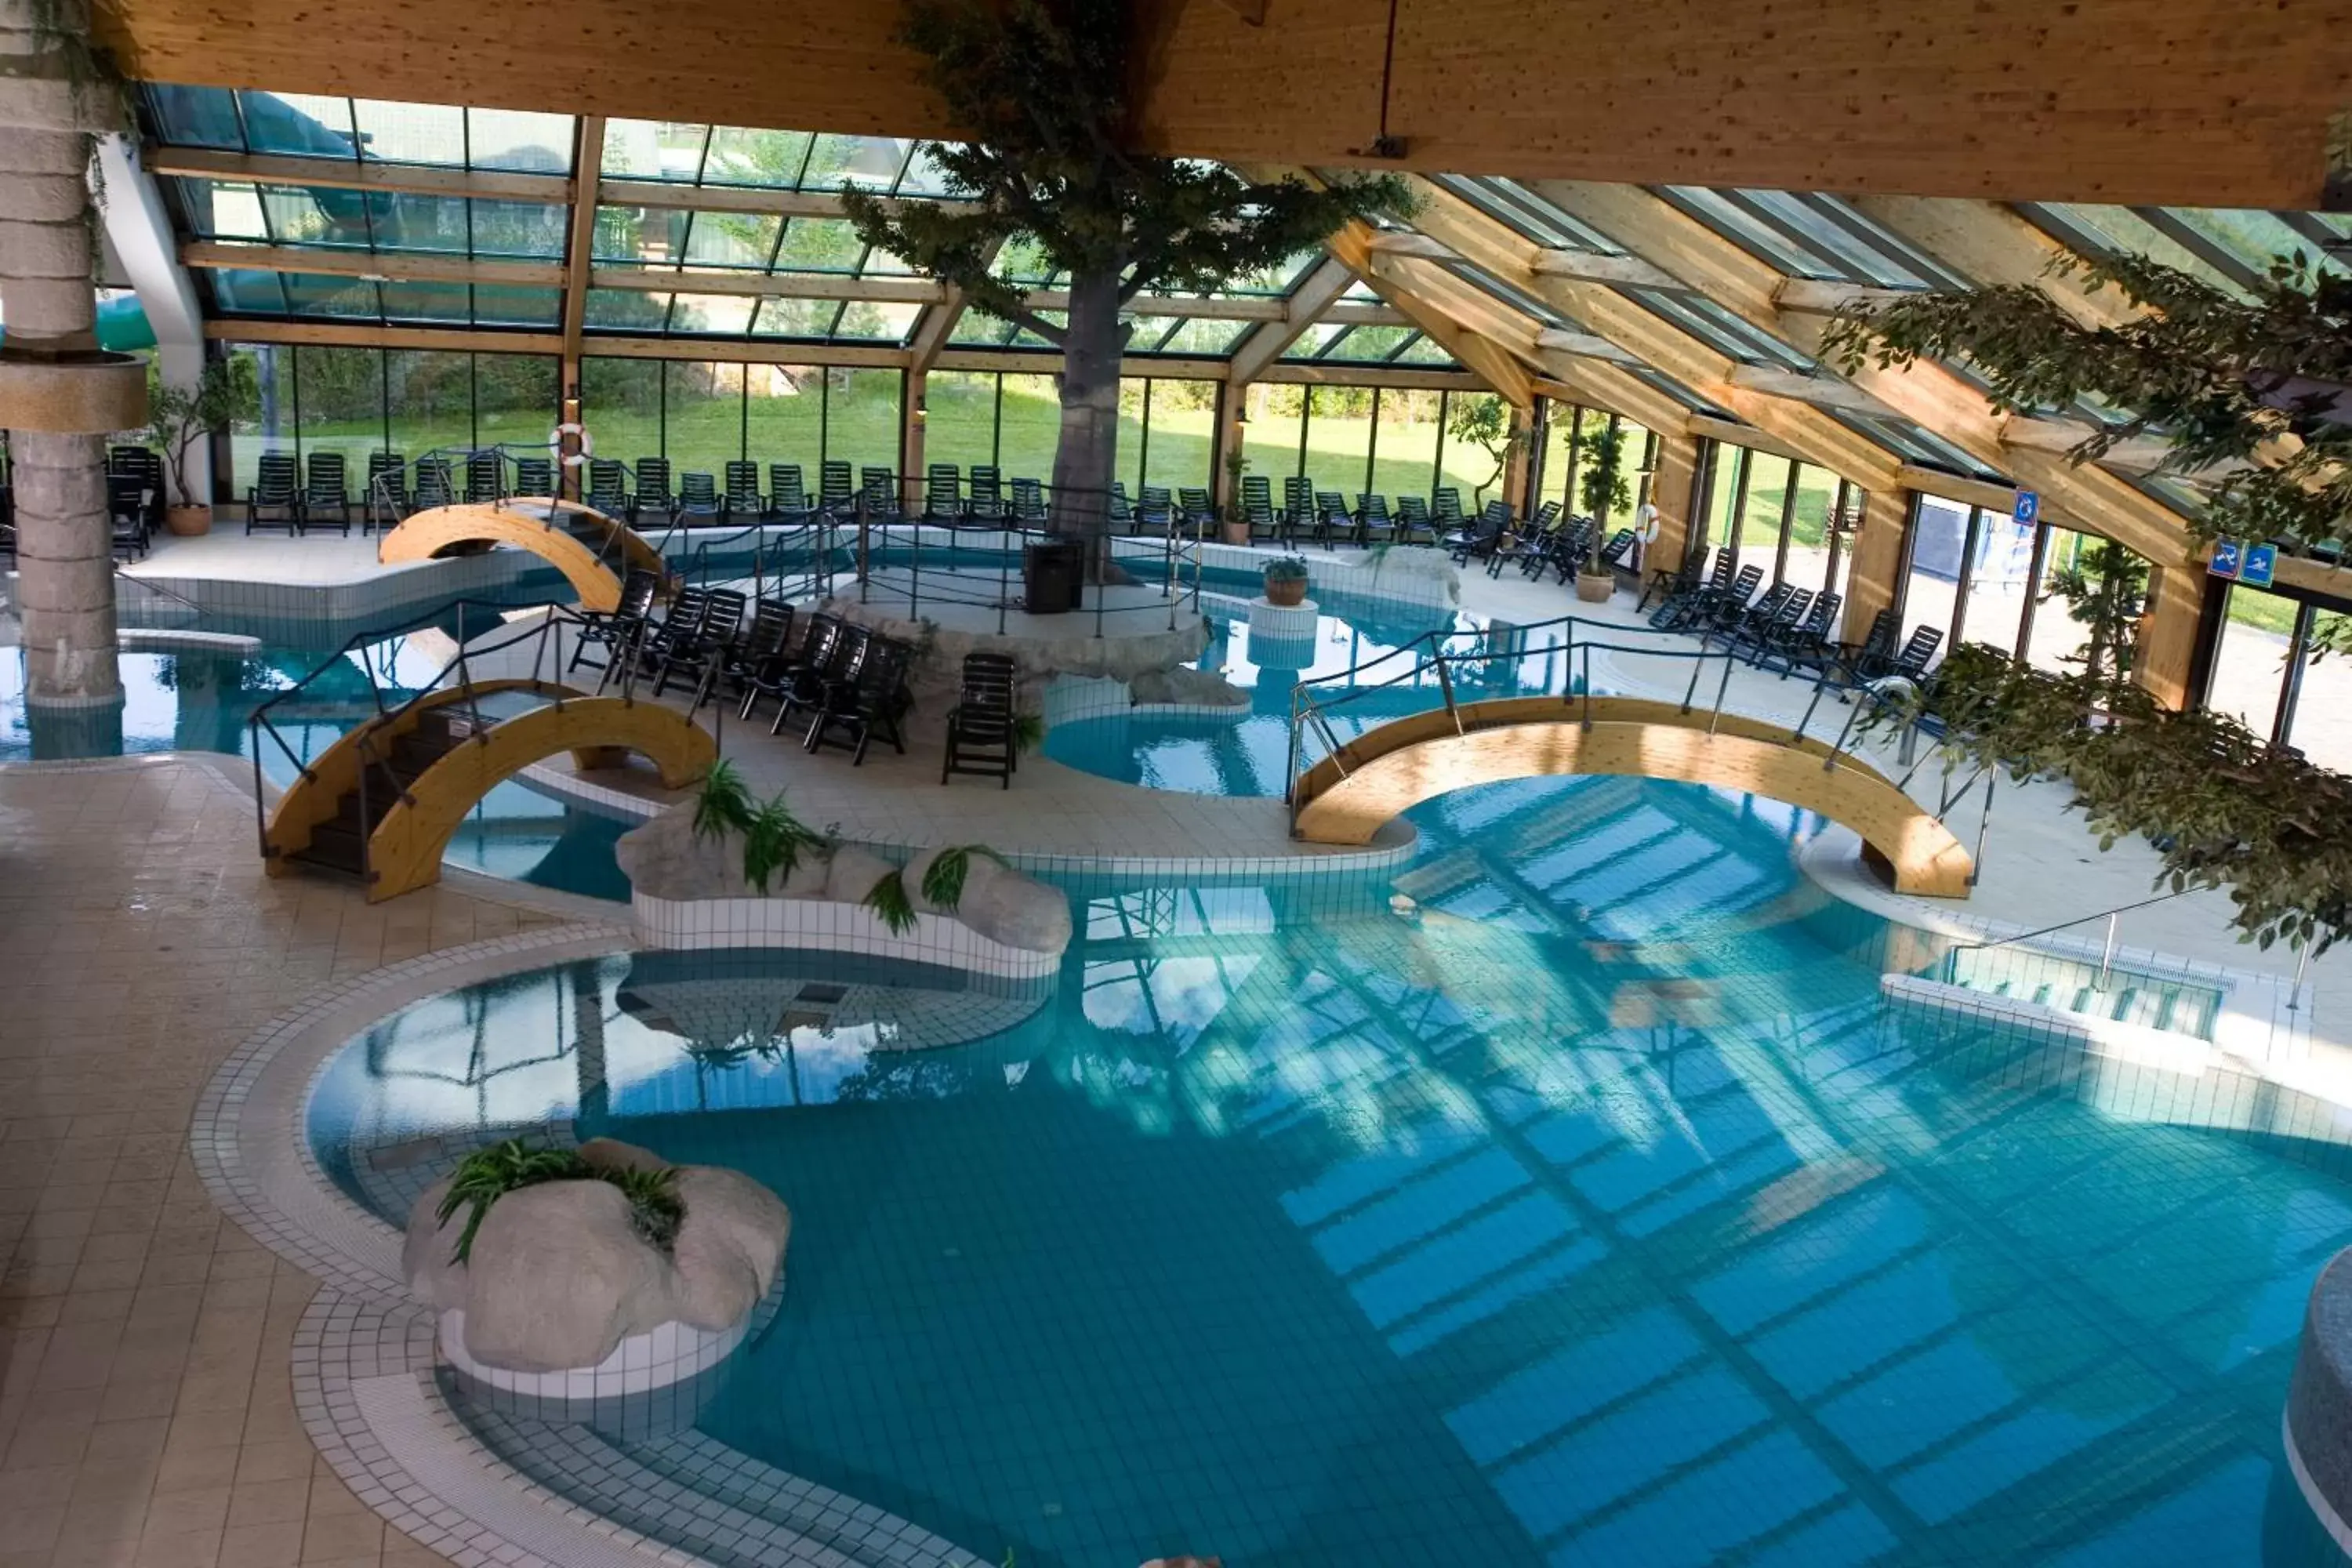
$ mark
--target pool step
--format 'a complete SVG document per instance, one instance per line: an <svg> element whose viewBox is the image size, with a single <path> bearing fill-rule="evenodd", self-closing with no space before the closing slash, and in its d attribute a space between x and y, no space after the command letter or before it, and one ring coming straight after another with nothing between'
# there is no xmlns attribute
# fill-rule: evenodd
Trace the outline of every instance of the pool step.
<svg viewBox="0 0 2352 1568"><path fill-rule="evenodd" d="M2210 1040L2222 995L2219 988L2117 968L2102 979L2098 964L2038 952L1988 957L1979 950L1961 950L1948 958L1941 977L1947 984L1996 996L2008 997L2083 1016L2130 1024L2154 1030Z"/></svg>
<svg viewBox="0 0 2352 1568"><path fill-rule="evenodd" d="M289 858L303 864L352 875L362 875L366 868L366 841L411 784L473 732L473 721L469 714L432 708L419 714L415 727L394 737L387 757L366 764L366 791L350 790L339 799L335 815L312 827L309 846ZM483 728L496 721L485 713Z"/></svg>

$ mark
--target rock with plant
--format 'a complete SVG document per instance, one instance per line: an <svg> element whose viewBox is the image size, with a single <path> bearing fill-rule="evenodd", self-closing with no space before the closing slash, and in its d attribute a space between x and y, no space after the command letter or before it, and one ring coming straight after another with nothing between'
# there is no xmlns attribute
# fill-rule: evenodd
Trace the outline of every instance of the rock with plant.
<svg viewBox="0 0 2352 1568"><path fill-rule="evenodd" d="M903 868L874 882L864 902L897 934L912 931L919 915L954 918L981 935L1009 948L1058 953L1066 948L1073 932L1067 898L1060 890L1013 870L997 852L982 844L935 847L919 853Z"/></svg>
<svg viewBox="0 0 2352 1568"><path fill-rule="evenodd" d="M477 1151L420 1197L411 1213L404 1246L403 1270L413 1291L438 1312L461 1314L463 1343L471 1360L499 1370L535 1373L597 1366L625 1340L674 1321L715 1333L739 1325L777 1280L791 1230L790 1210L767 1188L740 1173L708 1166L672 1167L648 1150L600 1138L571 1150L510 1140Z"/></svg>

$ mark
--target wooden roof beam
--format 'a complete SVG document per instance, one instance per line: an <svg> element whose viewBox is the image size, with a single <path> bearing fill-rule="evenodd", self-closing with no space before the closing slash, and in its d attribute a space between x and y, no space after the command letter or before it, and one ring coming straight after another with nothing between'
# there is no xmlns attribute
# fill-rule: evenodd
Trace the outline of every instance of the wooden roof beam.
<svg viewBox="0 0 2352 1568"><path fill-rule="evenodd" d="M1513 351L1465 326L1423 298L1411 279L1399 277L1393 265L1379 272L1369 243L1375 231L1361 220L1352 220L1326 240L1327 248L1382 298L1406 314L1424 332L1515 407L1531 407L1534 396L1533 380Z"/></svg>
<svg viewBox="0 0 2352 1568"><path fill-rule="evenodd" d="M435 253L367 252L190 240L181 245L180 255L184 266L216 270L248 268L401 282L477 283L517 287L562 288L567 280L566 267L556 263L480 260Z"/></svg>
<svg viewBox="0 0 2352 1568"><path fill-rule="evenodd" d="M247 153L154 144L144 151L142 162L150 174L237 183L555 204L570 203L574 197L574 180L564 175L444 168L344 159Z"/></svg>
<svg viewBox="0 0 2352 1568"><path fill-rule="evenodd" d="M1355 273L1339 257L1327 255L1283 301L1283 315L1256 328L1235 349L1230 359L1230 381L1244 385L1259 378L1342 297L1354 280Z"/></svg>
<svg viewBox="0 0 2352 1568"><path fill-rule="evenodd" d="M593 262L594 226L597 213L597 185L605 123L603 116L582 116L576 126L574 167L580 171L580 192L569 213L562 331L562 352L569 372L576 369L584 332L584 318Z"/></svg>

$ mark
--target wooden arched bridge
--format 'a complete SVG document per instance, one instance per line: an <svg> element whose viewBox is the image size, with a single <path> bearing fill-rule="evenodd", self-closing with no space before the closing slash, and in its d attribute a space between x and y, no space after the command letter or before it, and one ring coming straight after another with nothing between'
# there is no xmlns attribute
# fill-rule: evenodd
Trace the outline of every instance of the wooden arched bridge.
<svg viewBox="0 0 2352 1568"><path fill-rule="evenodd" d="M415 513L382 536L378 559L384 563L410 563L503 544L531 552L562 571L584 609L608 612L619 604L622 574L632 568L661 573L665 563L654 545L620 521L578 502L547 498L516 498L497 503L466 503L433 508Z"/></svg>

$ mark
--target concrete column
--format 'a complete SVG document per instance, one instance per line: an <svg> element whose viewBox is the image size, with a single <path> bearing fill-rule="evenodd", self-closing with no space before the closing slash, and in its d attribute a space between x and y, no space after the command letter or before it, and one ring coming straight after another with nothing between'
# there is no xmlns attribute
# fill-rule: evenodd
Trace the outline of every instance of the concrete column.
<svg viewBox="0 0 2352 1568"><path fill-rule="evenodd" d="M1841 641L1857 644L1865 638L1877 614L1894 605L1905 553L1905 536L1909 512L1910 492L1898 490L1862 490L1863 513L1853 543Z"/></svg>
<svg viewBox="0 0 2352 1568"><path fill-rule="evenodd" d="M87 10L81 0L47 0L55 17L47 28L36 27L34 0L0 0L0 303L7 326L0 354L0 424L11 432L27 707L56 709L117 708L122 700L117 655L111 548L102 476L105 436L145 423L144 366L134 357L100 353L94 335L93 214L87 176L97 132L120 118L120 101L113 85L88 80Z"/></svg>

